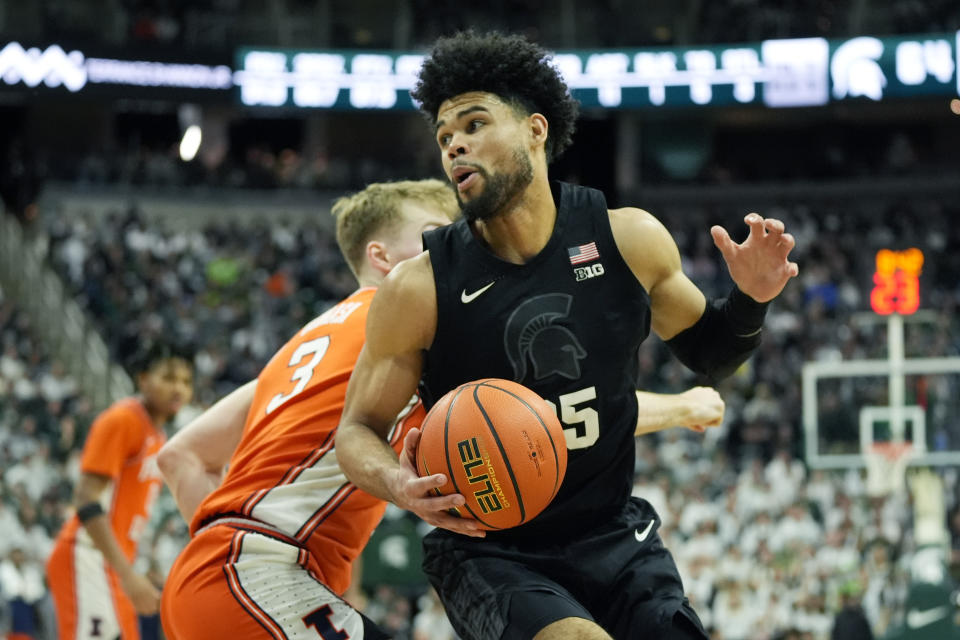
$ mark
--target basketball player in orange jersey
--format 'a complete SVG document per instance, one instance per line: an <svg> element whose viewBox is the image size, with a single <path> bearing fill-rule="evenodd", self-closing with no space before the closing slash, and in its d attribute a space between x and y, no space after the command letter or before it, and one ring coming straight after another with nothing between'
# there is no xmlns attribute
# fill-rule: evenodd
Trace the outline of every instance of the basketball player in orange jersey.
<svg viewBox="0 0 960 640"><path fill-rule="evenodd" d="M243 640L281 638L355 639L388 637L340 597L351 583L351 567L383 515L385 503L357 489L341 473L333 445L349 377L364 341L366 315L376 287L393 266L422 252L421 233L448 224L459 211L451 188L439 180L375 184L335 203L337 241L361 288L307 325L274 355L257 379L233 392L174 436L159 455L161 469L193 536L174 564L164 585L161 619L169 640ZM421 405L411 400L396 418L390 441L397 447L408 425L419 425L424 415Z"/></svg>
<svg viewBox="0 0 960 640"><path fill-rule="evenodd" d="M167 345L155 344L145 350L139 358L136 377L139 395L116 402L95 419L84 445L80 466L81 474L75 490L76 514L67 521L58 535L47 565L47 576L56 612L60 640L115 639L136 640L140 637L137 614L149 615L158 612L160 593L147 577L136 572L132 566L142 531L149 518L150 509L162 483L156 460L157 453L166 440L164 427L192 397L193 369L191 356Z"/></svg>
<svg viewBox="0 0 960 640"><path fill-rule="evenodd" d="M452 225L424 234L425 253L401 265L385 279L370 309L366 344L352 375L336 442L341 469L357 486L413 512L438 528L423 538L423 566L459 636L467 640L703 640L708 636L687 599L674 560L657 533L661 520L648 501L631 496L635 466L634 438L640 407L633 388L639 373L637 348L653 330L688 368L716 380L733 373L759 345L767 305L799 271L788 257L795 243L781 221L750 213L744 219L750 234L739 244L719 225L710 230L735 285L726 297L709 301L684 273L676 242L654 215L635 207L610 209L601 191L549 179L548 164L571 143L578 107L548 53L520 36L466 33L440 39L423 64L413 96L430 123L444 172L456 190L465 217ZM491 376L523 383L558 408L568 450L566 474L557 496L537 518L511 529L487 532L447 511L449 497L432 497L429 491L447 483L442 473L418 478L413 463L419 432L411 429L399 458L385 440L393 417L416 388L428 407L462 383Z"/></svg>

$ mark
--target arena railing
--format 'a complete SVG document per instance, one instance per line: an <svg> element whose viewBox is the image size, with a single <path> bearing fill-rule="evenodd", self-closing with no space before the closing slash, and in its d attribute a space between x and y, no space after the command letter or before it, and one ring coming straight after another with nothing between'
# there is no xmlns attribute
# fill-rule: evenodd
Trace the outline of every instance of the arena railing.
<svg viewBox="0 0 960 640"><path fill-rule="evenodd" d="M134 389L132 381L123 369L112 361L107 346L79 306L66 291L61 280L44 259L44 237L41 232L25 230L18 220L9 215L0 215L0 285L16 304L27 316L39 339L43 341L52 355L63 362L67 370L96 409L102 408L119 398L131 394Z"/></svg>

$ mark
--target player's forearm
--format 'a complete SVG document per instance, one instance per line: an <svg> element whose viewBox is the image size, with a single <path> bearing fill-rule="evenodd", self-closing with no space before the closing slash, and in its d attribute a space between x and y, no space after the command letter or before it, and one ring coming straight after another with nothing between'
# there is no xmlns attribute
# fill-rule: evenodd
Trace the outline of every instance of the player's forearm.
<svg viewBox="0 0 960 640"><path fill-rule="evenodd" d="M123 581L134 571L131 563L121 549L112 531L107 514L93 516L82 523L94 545L103 555L106 561Z"/></svg>
<svg viewBox="0 0 960 640"><path fill-rule="evenodd" d="M196 477L190 481L183 484L179 491L175 492L171 491L173 495L179 511L186 522L190 523L204 499L219 486L219 477L214 477L207 473Z"/></svg>
<svg viewBox="0 0 960 640"><path fill-rule="evenodd" d="M734 373L752 354L760 345L762 327L768 304L758 302L735 287L727 298L709 301L701 317L693 324L666 341L667 346L689 369L707 376L712 380L720 380Z"/></svg>
<svg viewBox="0 0 960 640"><path fill-rule="evenodd" d="M158 457L158 466L184 520L189 524L202 501L219 485L221 478L220 470L208 469L202 460L191 451L167 444Z"/></svg>
<svg viewBox="0 0 960 640"><path fill-rule="evenodd" d="M639 407L635 435L639 436L682 425L687 411L684 403L681 394L660 394L641 391L636 391L638 406Z"/></svg>
<svg viewBox="0 0 960 640"><path fill-rule="evenodd" d="M224 469L243 433L244 424L256 390L256 379L235 390L188 424L167 442L158 454L157 461L161 472L185 520L189 523L197 508L206 496L219 486Z"/></svg>
<svg viewBox="0 0 960 640"><path fill-rule="evenodd" d="M109 477L87 472L82 472L75 488L74 502L77 515L96 548L102 553L108 563L123 580L133 571L130 561L125 555L119 545L110 524L109 515L101 506L100 497L112 481Z"/></svg>
<svg viewBox="0 0 960 640"><path fill-rule="evenodd" d="M348 479L359 488L374 496L391 502L395 501L390 488L389 478L399 472L400 466L396 453L383 438L370 428L360 423L350 421L342 423L338 428L336 438L337 460Z"/></svg>
<svg viewBox="0 0 960 640"><path fill-rule="evenodd" d="M158 457L158 463L165 475L174 464L166 458L176 458L176 464L192 463L195 459L207 472L214 473L221 471L228 462L242 436L245 423L256 389L256 379L230 393L193 420L173 436L162 449ZM183 460L184 456L188 456L190 460Z"/></svg>
<svg viewBox="0 0 960 640"><path fill-rule="evenodd" d="M722 425L726 405L715 388L698 386L677 394L659 394L637 391L638 411L637 427L635 432L638 436L668 428L682 426L702 433L706 428Z"/></svg>

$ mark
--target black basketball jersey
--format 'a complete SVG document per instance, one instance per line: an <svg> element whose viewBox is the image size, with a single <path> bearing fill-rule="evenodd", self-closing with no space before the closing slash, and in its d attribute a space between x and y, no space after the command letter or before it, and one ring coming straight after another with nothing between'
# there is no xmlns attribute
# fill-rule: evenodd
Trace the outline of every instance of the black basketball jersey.
<svg viewBox="0 0 960 640"><path fill-rule="evenodd" d="M613 238L605 197L598 190L557 182L550 183L558 212L553 233L545 248L527 264L517 265L498 259L475 238L465 220L424 234L436 283L438 312L436 336L425 358L422 392L428 406L462 383L486 377L508 378L527 386L553 404L565 430L569 467L558 495L542 514L527 524L491 535L518 540L539 536L545 531L561 536L583 530L603 516L618 513L631 493L635 454L634 435L637 413L635 395L638 373L637 349L650 330L649 297L621 256Z"/></svg>

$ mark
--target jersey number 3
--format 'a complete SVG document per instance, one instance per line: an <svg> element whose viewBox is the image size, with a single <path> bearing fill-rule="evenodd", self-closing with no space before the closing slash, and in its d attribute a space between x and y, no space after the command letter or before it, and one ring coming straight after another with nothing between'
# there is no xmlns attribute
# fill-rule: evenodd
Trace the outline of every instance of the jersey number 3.
<svg viewBox="0 0 960 640"><path fill-rule="evenodd" d="M330 336L325 336L301 343L293 353L287 367L297 367L291 377L291 381L297 383L288 394L280 393L274 396L268 404L265 413L268 415L292 398L302 392L312 377L314 370L321 361L329 348ZM304 365L298 366L307 356L312 356Z"/></svg>

